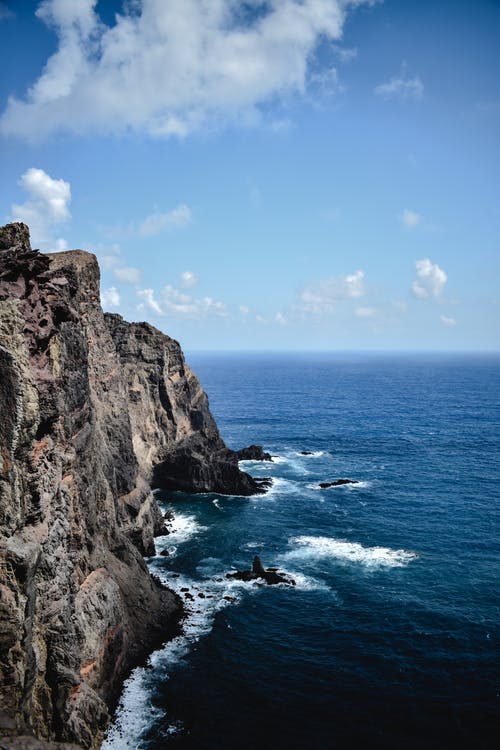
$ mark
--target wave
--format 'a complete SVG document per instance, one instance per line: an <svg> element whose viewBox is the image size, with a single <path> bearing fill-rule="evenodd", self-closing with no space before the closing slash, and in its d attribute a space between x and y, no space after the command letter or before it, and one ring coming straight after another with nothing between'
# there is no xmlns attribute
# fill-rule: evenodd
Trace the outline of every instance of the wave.
<svg viewBox="0 0 500 750"><path fill-rule="evenodd" d="M194 515L190 515L180 514L176 512L174 518L168 522L169 534L161 536L155 538L155 545L157 556L163 550L167 549L170 555L175 554L178 545L187 542L194 536L207 530L208 527L204 526L197 522Z"/></svg>
<svg viewBox="0 0 500 750"><path fill-rule="evenodd" d="M302 536L289 539L289 543L297 546L297 548L286 553L285 558L290 559L315 559L330 558L349 562L360 563L365 566L373 568L384 567L403 567L419 557L416 552L399 549L394 550L386 547L365 547L358 543L326 537Z"/></svg>
<svg viewBox="0 0 500 750"><path fill-rule="evenodd" d="M357 483L349 484L333 485L333 486L326 488L319 487L319 483L309 483L305 485L307 489L318 491L333 490L344 490L351 491L359 489L365 489L371 487L372 483L369 481L363 480L359 480L355 482Z"/></svg>

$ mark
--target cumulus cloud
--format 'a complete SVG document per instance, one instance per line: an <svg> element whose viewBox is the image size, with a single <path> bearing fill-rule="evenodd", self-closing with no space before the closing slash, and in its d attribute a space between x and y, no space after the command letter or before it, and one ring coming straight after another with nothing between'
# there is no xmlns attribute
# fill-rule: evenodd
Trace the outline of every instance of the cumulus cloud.
<svg viewBox="0 0 500 750"><path fill-rule="evenodd" d="M385 99L416 100L422 99L424 92L424 86L421 79L418 75L413 77L408 76L406 70L406 64L403 63L400 73L394 76L387 82L377 85L374 89L375 94Z"/></svg>
<svg viewBox="0 0 500 750"><path fill-rule="evenodd" d="M140 225L138 231L139 235L144 237L156 235L168 229L175 227L183 227L190 223L192 216L191 210L186 204L181 204L167 213L161 213L155 212L148 216Z"/></svg>
<svg viewBox="0 0 500 750"><path fill-rule="evenodd" d="M198 282L198 278L195 274L190 271L186 271L181 274L181 286L185 289L195 287Z"/></svg>
<svg viewBox="0 0 500 750"><path fill-rule="evenodd" d="M400 220L405 227L411 228L415 228L420 224L422 220L422 216L418 213L409 209L405 209L400 216Z"/></svg>
<svg viewBox="0 0 500 750"><path fill-rule="evenodd" d="M58 50L48 59L40 76L27 91L24 99L10 98L0 121L0 132L35 140L57 131L114 133L128 130L145 131L154 137L185 136L195 130L232 121L258 121L262 109L270 100L307 94L312 77L318 74L319 64L315 52L321 43L341 40L347 9L373 0L256 0L245 4L231 0L136 0L124 3L112 26L107 25L99 18L97 0L43 0L36 13L58 36Z"/></svg>
<svg viewBox="0 0 500 750"><path fill-rule="evenodd" d="M312 283L306 286L302 291L300 295L300 301L301 307L304 311L316 314L321 314L331 312L339 301L357 298L364 296L364 273L361 269L352 274L336 276L325 280Z"/></svg>
<svg viewBox="0 0 500 750"><path fill-rule="evenodd" d="M433 264L429 258L416 261L416 277L412 284L412 292L416 298L421 299L440 296L445 286L447 279L447 275L444 270L440 268L437 264Z"/></svg>
<svg viewBox="0 0 500 750"><path fill-rule="evenodd" d="M226 304L208 296L197 298L172 285L168 284L161 291L159 301L155 296L154 290L149 288L138 290L137 294L144 301L137 307L141 310L147 309L156 315L167 316L173 316L190 319L200 319L210 317L228 317L228 312Z"/></svg>
<svg viewBox="0 0 500 750"><path fill-rule="evenodd" d="M199 298L194 297L182 291L171 285L166 285L162 291L162 304L166 313L188 318L195 319L210 317L227 317L228 313L227 306L222 302L215 300L211 297L207 296Z"/></svg>
<svg viewBox="0 0 500 750"><path fill-rule="evenodd" d="M120 296L115 286L113 286L101 291L101 303L104 308L117 308L120 304Z"/></svg>
<svg viewBox="0 0 500 750"><path fill-rule="evenodd" d="M27 200L21 204L13 204L11 208L12 220L25 222L30 227L31 239L34 246L39 246L44 250L61 248L66 250L67 244L63 238L53 239L53 230L71 217L69 206L71 199L71 192L70 183L60 179L54 179L43 170L36 168L30 168L21 177L19 183L27 195Z"/></svg>
<svg viewBox="0 0 500 750"><path fill-rule="evenodd" d="M282 326L284 326L288 325L288 321L284 315L280 312L277 312L274 318L276 323L277 323Z"/></svg>
<svg viewBox="0 0 500 750"><path fill-rule="evenodd" d="M155 298L154 294L154 290L150 288L145 288L137 291L138 297L145 301L138 306L139 310L147 309L157 315L164 315L163 311L159 303Z"/></svg>
<svg viewBox="0 0 500 750"><path fill-rule="evenodd" d="M452 317L444 315L440 315L440 319L443 325L447 327L452 327L456 325L456 320Z"/></svg>

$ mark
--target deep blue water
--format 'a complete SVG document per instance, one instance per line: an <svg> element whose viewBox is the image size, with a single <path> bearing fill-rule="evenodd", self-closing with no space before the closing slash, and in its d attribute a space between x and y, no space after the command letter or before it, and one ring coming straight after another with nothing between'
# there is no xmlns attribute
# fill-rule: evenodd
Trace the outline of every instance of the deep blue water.
<svg viewBox="0 0 500 750"><path fill-rule="evenodd" d="M158 750L172 746L188 750L298 748L316 750L358 748L498 748L500 689L499 631L500 513L500 358L495 356L423 355L198 355L188 358L207 392L223 438L232 448L259 442L278 459L272 464L245 463L244 467L256 476L272 476L276 482L268 495L249 499L215 496L160 495L165 508L174 508L177 518L173 533L158 540L158 550L169 548L170 556L152 558L150 567L187 598L190 613L183 636L152 656L151 668L136 670L126 688L117 721L105 746L108 750L135 748ZM296 587L265 587L227 581L224 574L232 568L249 568L254 554L292 574ZM346 477L361 484L320 490L317 483Z"/></svg>

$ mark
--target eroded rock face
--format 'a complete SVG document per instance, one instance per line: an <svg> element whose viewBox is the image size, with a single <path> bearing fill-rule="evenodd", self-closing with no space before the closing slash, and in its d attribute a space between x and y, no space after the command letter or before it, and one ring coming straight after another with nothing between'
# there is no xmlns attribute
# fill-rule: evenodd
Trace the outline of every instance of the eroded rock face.
<svg viewBox="0 0 500 750"><path fill-rule="evenodd" d="M105 319L118 353L126 382L134 449L145 481L164 489L198 493L215 492L224 494L249 495L265 492L265 487L238 468L239 455L225 446L209 408L208 399L198 380L186 363L179 343L147 323L128 323L117 314L106 314Z"/></svg>
<svg viewBox="0 0 500 750"><path fill-rule="evenodd" d="M17 223L0 230L0 735L32 734L41 740L73 741L87 748L98 748L110 707L127 669L174 628L180 608L175 597L152 581L141 555L153 552L153 534L161 528L162 519L148 485L141 452L133 450L136 438L126 406L130 388L99 303L99 271L95 256L78 250L46 256L30 249L28 227Z"/></svg>

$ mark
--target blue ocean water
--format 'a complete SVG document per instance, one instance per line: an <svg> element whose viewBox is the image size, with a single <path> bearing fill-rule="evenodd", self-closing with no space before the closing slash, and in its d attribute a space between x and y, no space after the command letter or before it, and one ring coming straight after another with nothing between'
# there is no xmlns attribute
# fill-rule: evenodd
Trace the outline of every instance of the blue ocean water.
<svg viewBox="0 0 500 750"><path fill-rule="evenodd" d="M259 442L276 457L273 463L244 462L243 468L256 476L272 476L275 484L267 495L253 498L159 494L163 506L176 512L173 533L158 540L158 552L168 548L170 556L151 558L150 567L185 598L189 613L181 636L151 656L150 666L135 671L127 682L115 722L104 745L105 750L182 748L188 750L298 748L391 748L428 749L498 747L500 723L499 598L500 546L500 360L499 356L321 354L197 354L188 359L207 392L222 435L232 448ZM256 553L266 566L277 566L294 576L296 587L271 587L226 580L227 570L249 568ZM342 478L358 480L359 484L320 490L318 483Z"/></svg>

